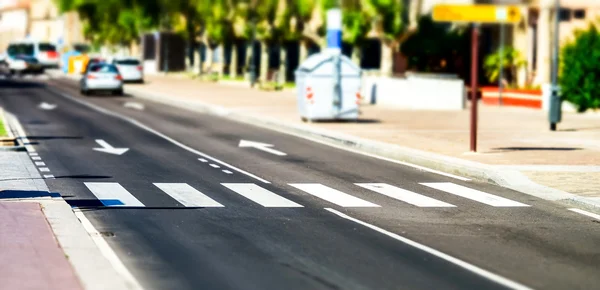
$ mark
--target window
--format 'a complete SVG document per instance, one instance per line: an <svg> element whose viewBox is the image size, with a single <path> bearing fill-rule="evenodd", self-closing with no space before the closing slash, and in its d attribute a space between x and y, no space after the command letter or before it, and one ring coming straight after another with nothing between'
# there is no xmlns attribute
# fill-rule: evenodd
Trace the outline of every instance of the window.
<svg viewBox="0 0 600 290"><path fill-rule="evenodd" d="M140 62L138 60L132 59L125 59L123 60L117 60L116 59L115 64L120 65L140 65Z"/></svg>
<svg viewBox="0 0 600 290"><path fill-rule="evenodd" d="M56 47L53 45L49 43L40 43L39 46L39 50L43 52L52 51L56 51Z"/></svg>
<svg viewBox="0 0 600 290"><path fill-rule="evenodd" d="M102 64L95 64L90 67L90 71L92 72L99 73L118 73L118 71L116 67L112 65Z"/></svg>
<svg viewBox="0 0 600 290"><path fill-rule="evenodd" d="M7 52L9 56L24 55L32 56L34 53L34 46L31 44L12 44L8 46Z"/></svg>
<svg viewBox="0 0 600 290"><path fill-rule="evenodd" d="M583 9L576 9L578 10L574 10L573 14L573 18L576 19L585 19L586 17L586 11Z"/></svg>
<svg viewBox="0 0 600 290"><path fill-rule="evenodd" d="M561 8L559 14L559 19L560 21L564 21L566 22L571 20L571 14L572 10L567 8Z"/></svg>

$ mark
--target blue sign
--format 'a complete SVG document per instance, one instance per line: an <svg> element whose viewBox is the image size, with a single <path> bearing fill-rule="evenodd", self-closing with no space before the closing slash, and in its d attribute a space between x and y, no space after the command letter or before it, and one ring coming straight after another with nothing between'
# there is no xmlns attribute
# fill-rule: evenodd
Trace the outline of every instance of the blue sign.
<svg viewBox="0 0 600 290"><path fill-rule="evenodd" d="M341 53L342 41L342 16L341 9L331 9L327 11L327 36L326 34L327 48L331 51L337 53Z"/></svg>

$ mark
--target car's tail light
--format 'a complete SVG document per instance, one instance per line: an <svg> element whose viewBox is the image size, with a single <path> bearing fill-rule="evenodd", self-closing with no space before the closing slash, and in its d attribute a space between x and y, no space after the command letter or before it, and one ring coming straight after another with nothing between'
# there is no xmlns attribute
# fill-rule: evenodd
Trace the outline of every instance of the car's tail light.
<svg viewBox="0 0 600 290"><path fill-rule="evenodd" d="M87 75L87 79L96 79L97 77L95 75L89 74Z"/></svg>
<svg viewBox="0 0 600 290"><path fill-rule="evenodd" d="M120 75L118 75L114 78L117 80L123 80L122 76Z"/></svg>
<svg viewBox="0 0 600 290"><path fill-rule="evenodd" d="M143 69L143 67L141 66L137 66L137 70L140 71L144 70Z"/></svg>
<svg viewBox="0 0 600 290"><path fill-rule="evenodd" d="M58 53L55 51L48 51L47 53L47 57L50 58L56 58L58 57Z"/></svg>

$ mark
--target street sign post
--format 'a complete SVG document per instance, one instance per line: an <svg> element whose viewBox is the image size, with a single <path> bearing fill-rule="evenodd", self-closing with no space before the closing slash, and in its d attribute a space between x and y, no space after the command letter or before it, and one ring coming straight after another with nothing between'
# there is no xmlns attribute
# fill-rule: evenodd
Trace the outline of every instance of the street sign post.
<svg viewBox="0 0 600 290"><path fill-rule="evenodd" d="M333 107L336 111L334 115L336 115L341 112L342 108L341 76L341 63L342 29L342 11L338 8L327 10L327 50L334 55L334 69L333 73L334 79L333 88L334 102Z"/></svg>
<svg viewBox="0 0 600 290"><path fill-rule="evenodd" d="M481 24L491 24L518 23L521 19L521 13L518 6L508 5L451 5L441 4L434 6L432 14L433 20L439 22L453 22L472 23L472 44L471 89L470 139L470 149L473 153L477 151L477 132L478 110L478 101L477 97L478 87L478 62L479 30Z"/></svg>

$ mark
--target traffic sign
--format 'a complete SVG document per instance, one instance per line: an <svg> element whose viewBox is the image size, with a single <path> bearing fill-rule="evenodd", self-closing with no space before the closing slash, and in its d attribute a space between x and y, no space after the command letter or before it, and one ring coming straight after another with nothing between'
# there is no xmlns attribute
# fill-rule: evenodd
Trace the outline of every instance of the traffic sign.
<svg viewBox="0 0 600 290"><path fill-rule="evenodd" d="M433 7L433 20L439 22L465 22L488 23L518 23L521 19L520 7L513 5L487 5L483 4L477 5L454 5L440 4Z"/></svg>

